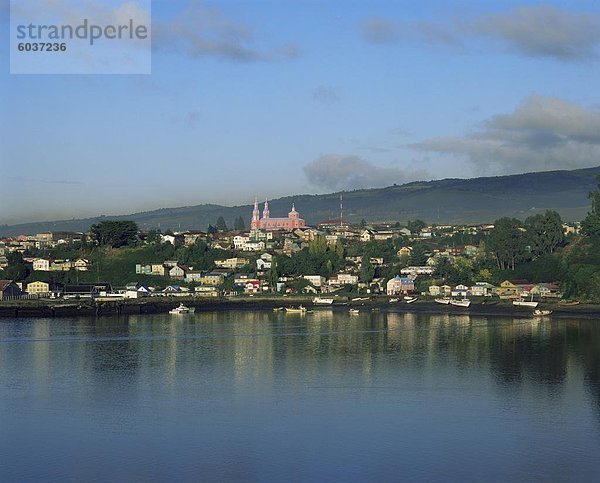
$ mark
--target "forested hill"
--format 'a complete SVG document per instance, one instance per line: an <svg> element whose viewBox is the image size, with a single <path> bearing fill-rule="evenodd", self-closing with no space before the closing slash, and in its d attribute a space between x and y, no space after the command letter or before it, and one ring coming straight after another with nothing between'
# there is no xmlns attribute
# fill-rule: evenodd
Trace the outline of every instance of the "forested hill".
<svg viewBox="0 0 600 483"><path fill-rule="evenodd" d="M596 187L595 177L600 175L600 167L566 171L552 171L506 176L465 179L448 179L426 182L417 182L378 189L369 189L344 192L344 216L348 221L357 222L364 218L370 222L387 221L405 221L418 218L434 223L478 223L490 222L502 216L522 218L547 209L554 209L560 213L564 220L577 221L584 217L590 206L587 194ZM241 215L248 225L252 210L251 205L230 207L208 204L193 206L161 209L121 216L110 216L82 219L0 226L0 235L7 236L52 231L86 231L91 224L110 219L133 220L143 229L158 228L165 229L206 229L209 223L214 224L219 216L223 216L229 226L233 226L233 221ZM321 195L300 195L270 200L270 216L286 216L293 202L303 218L311 225L327 219L339 218L339 193Z"/></svg>

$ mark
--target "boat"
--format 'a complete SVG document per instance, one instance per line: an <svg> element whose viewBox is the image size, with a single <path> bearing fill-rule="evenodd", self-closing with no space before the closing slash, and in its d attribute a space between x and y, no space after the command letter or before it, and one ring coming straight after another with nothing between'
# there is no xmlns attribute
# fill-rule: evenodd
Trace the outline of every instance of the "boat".
<svg viewBox="0 0 600 483"><path fill-rule="evenodd" d="M548 316L548 315L552 314L552 310L545 310L537 309L533 311L533 316L538 317Z"/></svg>
<svg viewBox="0 0 600 483"><path fill-rule="evenodd" d="M459 300L452 299L450 300L450 304L454 306L467 308L470 306L471 302L469 299L463 298L465 299L457 299Z"/></svg>
<svg viewBox="0 0 600 483"><path fill-rule="evenodd" d="M575 306L580 304L580 302L578 301L570 300L572 301L567 300L563 300L558 303L559 306Z"/></svg>
<svg viewBox="0 0 600 483"><path fill-rule="evenodd" d="M297 307L286 307L285 309L286 313L306 313L307 311L307 309L303 306L301 305Z"/></svg>
<svg viewBox="0 0 600 483"><path fill-rule="evenodd" d="M356 297L351 299L353 300L351 301L358 301L369 300L369 298L367 297Z"/></svg>
<svg viewBox="0 0 600 483"><path fill-rule="evenodd" d="M418 300L418 297L415 297L405 296L404 299L407 304L413 303L414 302Z"/></svg>
<svg viewBox="0 0 600 483"><path fill-rule="evenodd" d="M182 314L187 314L193 312L193 310L187 307L181 303L179 306L169 311L169 314L177 315Z"/></svg>
<svg viewBox="0 0 600 483"><path fill-rule="evenodd" d="M397 298L393 298L389 300L389 303L395 303L399 301L399 299Z"/></svg>
<svg viewBox="0 0 600 483"><path fill-rule="evenodd" d="M313 300L313 304L318 305L332 305L334 301L334 299L333 298L329 298L315 297Z"/></svg>
<svg viewBox="0 0 600 483"><path fill-rule="evenodd" d="M518 299L513 301L513 305L515 306L519 306L535 308L538 306L539 302L529 301L527 301L523 299Z"/></svg>
<svg viewBox="0 0 600 483"><path fill-rule="evenodd" d="M440 304L449 305L451 301L449 298L437 298L435 299L434 299L436 303Z"/></svg>
<svg viewBox="0 0 600 483"><path fill-rule="evenodd" d="M284 307L276 307L274 308L273 309L274 312L279 312L284 310Z"/></svg>
<svg viewBox="0 0 600 483"><path fill-rule="evenodd" d="M352 315L357 315L361 312L357 309L349 309L349 314Z"/></svg>

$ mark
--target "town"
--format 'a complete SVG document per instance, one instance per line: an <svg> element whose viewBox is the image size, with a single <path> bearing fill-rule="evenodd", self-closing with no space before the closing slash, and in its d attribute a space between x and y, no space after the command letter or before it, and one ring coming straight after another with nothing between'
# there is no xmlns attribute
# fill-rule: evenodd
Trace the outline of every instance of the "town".
<svg viewBox="0 0 600 483"><path fill-rule="evenodd" d="M306 295L318 297L324 295L344 300L383 296L393 301L435 300L444 304L460 301L456 305L468 307L471 298L522 300L563 300L565 296L583 296L592 299L594 292L584 291L565 280L564 270L556 270L556 255L566 246L576 247L583 237L580 223L563 223L558 213L548 211L521 221L504 217L492 224L470 225L452 225L430 224L417 220L406 223L369 224L364 219L358 224L347 223L341 219L324 221L313 227L307 226L294 205L286 217L271 217L267 200L262 209L255 203L248 231L242 218L234 220L231 230L222 217L205 231L140 231L135 223L126 221L106 221L94 226L86 233L51 232L0 239L0 299L6 301L37 299L91 299L103 301L160 297L199 297L203 298Z"/></svg>

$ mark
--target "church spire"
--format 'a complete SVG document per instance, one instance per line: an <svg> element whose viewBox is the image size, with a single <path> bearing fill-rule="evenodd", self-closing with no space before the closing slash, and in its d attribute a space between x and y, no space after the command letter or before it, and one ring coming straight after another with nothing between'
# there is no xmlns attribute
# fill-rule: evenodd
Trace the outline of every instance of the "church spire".
<svg viewBox="0 0 600 483"><path fill-rule="evenodd" d="M266 198L263 213L263 218L269 218L270 216L268 201Z"/></svg>
<svg viewBox="0 0 600 483"><path fill-rule="evenodd" d="M259 225L260 218L260 214L258 202L258 198L256 197L255 199L253 213L252 212L251 228L254 229L258 229Z"/></svg>

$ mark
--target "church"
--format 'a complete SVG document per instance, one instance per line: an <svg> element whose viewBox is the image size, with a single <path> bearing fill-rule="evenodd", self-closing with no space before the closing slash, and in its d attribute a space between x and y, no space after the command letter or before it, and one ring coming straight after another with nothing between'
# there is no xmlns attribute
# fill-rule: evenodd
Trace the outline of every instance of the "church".
<svg viewBox="0 0 600 483"><path fill-rule="evenodd" d="M262 217L260 215L258 201L256 198L252 215L251 228L253 230L257 230L274 231L278 230L291 231L300 228L305 227L305 221L300 218L300 214L296 210L293 204L287 218L271 218L269 210L268 200L265 201Z"/></svg>

